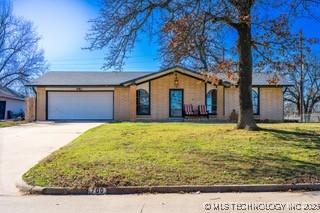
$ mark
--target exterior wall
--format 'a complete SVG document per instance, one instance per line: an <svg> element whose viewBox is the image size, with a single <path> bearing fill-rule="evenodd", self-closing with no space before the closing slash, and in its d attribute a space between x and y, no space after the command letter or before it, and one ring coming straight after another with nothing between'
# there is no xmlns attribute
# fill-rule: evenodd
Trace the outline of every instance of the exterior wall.
<svg viewBox="0 0 320 213"><path fill-rule="evenodd" d="M7 119L8 113L8 111L12 111L14 113L18 113L22 111L24 112L25 110L25 102L22 100L18 100L6 98L1 98L0 96L0 101L4 101L6 102L5 115L5 119Z"/></svg>
<svg viewBox="0 0 320 213"><path fill-rule="evenodd" d="M46 120L46 91L45 87L38 87L37 90L36 107L36 119L40 121L42 121Z"/></svg>
<svg viewBox="0 0 320 213"><path fill-rule="evenodd" d="M150 82L151 90L151 118L155 120L161 120L169 118L169 89L184 89L184 104L191 104L196 107L196 106L205 104L205 84L203 81L187 76L183 74L177 73L177 78L179 82L177 88L174 84L175 79L175 75L176 74L172 73L157 79L155 79Z"/></svg>
<svg viewBox="0 0 320 213"><path fill-rule="evenodd" d="M130 120L132 121L141 119L164 120L169 119L169 89L184 89L184 104L192 104L195 108L199 105L205 104L205 82L183 74L177 73L177 77L179 82L177 88L174 84L175 74L173 73L150 81L150 99L151 115L141 116L136 116L136 90L139 86L120 87L120 86L109 89L114 91L114 119L119 121ZM283 120L283 97L282 88L260 87L260 115L255 117L264 120L274 120L276 121ZM225 88L222 86L217 86L217 119L228 119L233 109L239 112L239 92L238 88ZM39 87L37 88L36 109L36 119L41 121L46 119L46 90L52 90L52 88ZM88 88L89 90L93 88Z"/></svg>
<svg viewBox="0 0 320 213"><path fill-rule="evenodd" d="M283 93L282 88L260 88L260 120L267 120L265 119L276 121L282 120L284 119L283 110Z"/></svg>
<svg viewBox="0 0 320 213"><path fill-rule="evenodd" d="M224 117L225 119L229 119L231 112L235 109L238 114L239 112L239 89L237 88L225 88L225 113Z"/></svg>
<svg viewBox="0 0 320 213"><path fill-rule="evenodd" d="M130 115L129 110L130 112L129 105L129 87L116 87L114 91L114 119L117 120L121 121L130 119Z"/></svg>
<svg viewBox="0 0 320 213"><path fill-rule="evenodd" d="M131 85L129 88L129 120L131 121L135 121L136 119L136 87L135 85Z"/></svg>
<svg viewBox="0 0 320 213"><path fill-rule="evenodd" d="M225 112L224 109L224 101L225 103L224 96L224 87L222 86L218 86L217 89L217 118L219 119L223 119L224 117Z"/></svg>
<svg viewBox="0 0 320 213"><path fill-rule="evenodd" d="M31 122L35 120L36 119L35 116L35 104L36 106L35 102L36 98L34 97L27 97L25 100L25 120L29 122Z"/></svg>
<svg viewBox="0 0 320 213"><path fill-rule="evenodd" d="M260 87L260 115L255 115L255 118L262 120L281 121L283 120L283 94L282 89L281 87L277 88ZM229 117L233 109L235 109L238 114L239 112L239 92L238 88L225 88L225 119L229 119Z"/></svg>

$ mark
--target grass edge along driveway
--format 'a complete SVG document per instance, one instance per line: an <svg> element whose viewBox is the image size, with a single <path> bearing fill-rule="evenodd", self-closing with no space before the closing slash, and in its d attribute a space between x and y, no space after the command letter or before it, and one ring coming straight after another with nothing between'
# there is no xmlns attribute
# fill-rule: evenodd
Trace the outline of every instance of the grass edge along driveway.
<svg viewBox="0 0 320 213"><path fill-rule="evenodd" d="M28 123L25 121L0 121L0 128L15 126L22 124Z"/></svg>
<svg viewBox="0 0 320 213"><path fill-rule="evenodd" d="M185 185L241 184L301 183L308 182L320 182L320 155L319 151L320 145L320 124L260 124L263 130L258 132L250 132L243 130L234 130L234 124L167 123L114 123L100 126L87 131L68 145L51 154L23 175L23 179L31 185L46 186L75 187L106 186L132 186Z"/></svg>

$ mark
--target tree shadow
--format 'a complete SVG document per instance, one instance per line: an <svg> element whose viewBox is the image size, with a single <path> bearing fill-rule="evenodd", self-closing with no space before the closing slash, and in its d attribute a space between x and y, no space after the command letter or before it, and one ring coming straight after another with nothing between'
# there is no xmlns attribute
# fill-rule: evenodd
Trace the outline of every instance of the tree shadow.
<svg viewBox="0 0 320 213"><path fill-rule="evenodd" d="M292 145L298 146L302 148L309 149L316 149L320 151L320 134L314 131L306 130L300 130L290 131L278 129L275 129L261 128L261 131L268 132L270 133L277 138L281 140L297 142Z"/></svg>
<svg viewBox="0 0 320 213"><path fill-rule="evenodd" d="M320 183L320 163L304 160L293 159L286 155L254 155L239 155L232 153L228 154L222 154L216 156L215 162L208 162L208 164L203 164L203 166L207 166L208 171L218 168L224 168L224 172L221 176L235 176L236 182L227 182L230 183L237 184L246 183L287 183L291 184L300 183ZM225 184L222 181L221 184Z"/></svg>

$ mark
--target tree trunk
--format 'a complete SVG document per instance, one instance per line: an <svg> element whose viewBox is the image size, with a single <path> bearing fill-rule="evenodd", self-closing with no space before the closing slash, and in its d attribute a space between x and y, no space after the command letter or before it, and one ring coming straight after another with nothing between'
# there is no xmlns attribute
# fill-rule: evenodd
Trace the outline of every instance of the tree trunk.
<svg viewBox="0 0 320 213"><path fill-rule="evenodd" d="M252 72L253 66L252 61L251 38L251 29L250 22L248 20L244 23L239 24L238 31L238 41L239 63L239 93L240 109L239 118L237 126L238 129L257 130L259 129L255 122L253 113L252 96Z"/></svg>

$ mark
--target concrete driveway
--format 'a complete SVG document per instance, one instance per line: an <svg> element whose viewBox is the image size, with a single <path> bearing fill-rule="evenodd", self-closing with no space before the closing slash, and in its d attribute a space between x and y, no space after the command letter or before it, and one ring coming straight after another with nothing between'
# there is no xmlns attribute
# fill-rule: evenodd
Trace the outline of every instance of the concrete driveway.
<svg viewBox="0 0 320 213"><path fill-rule="evenodd" d="M19 180L22 174L50 153L71 141L85 131L101 124L102 123L63 123L46 122L42 123L31 123L18 126L4 128L0 128L0 195L15 195L19 193L15 186L15 182Z"/></svg>

